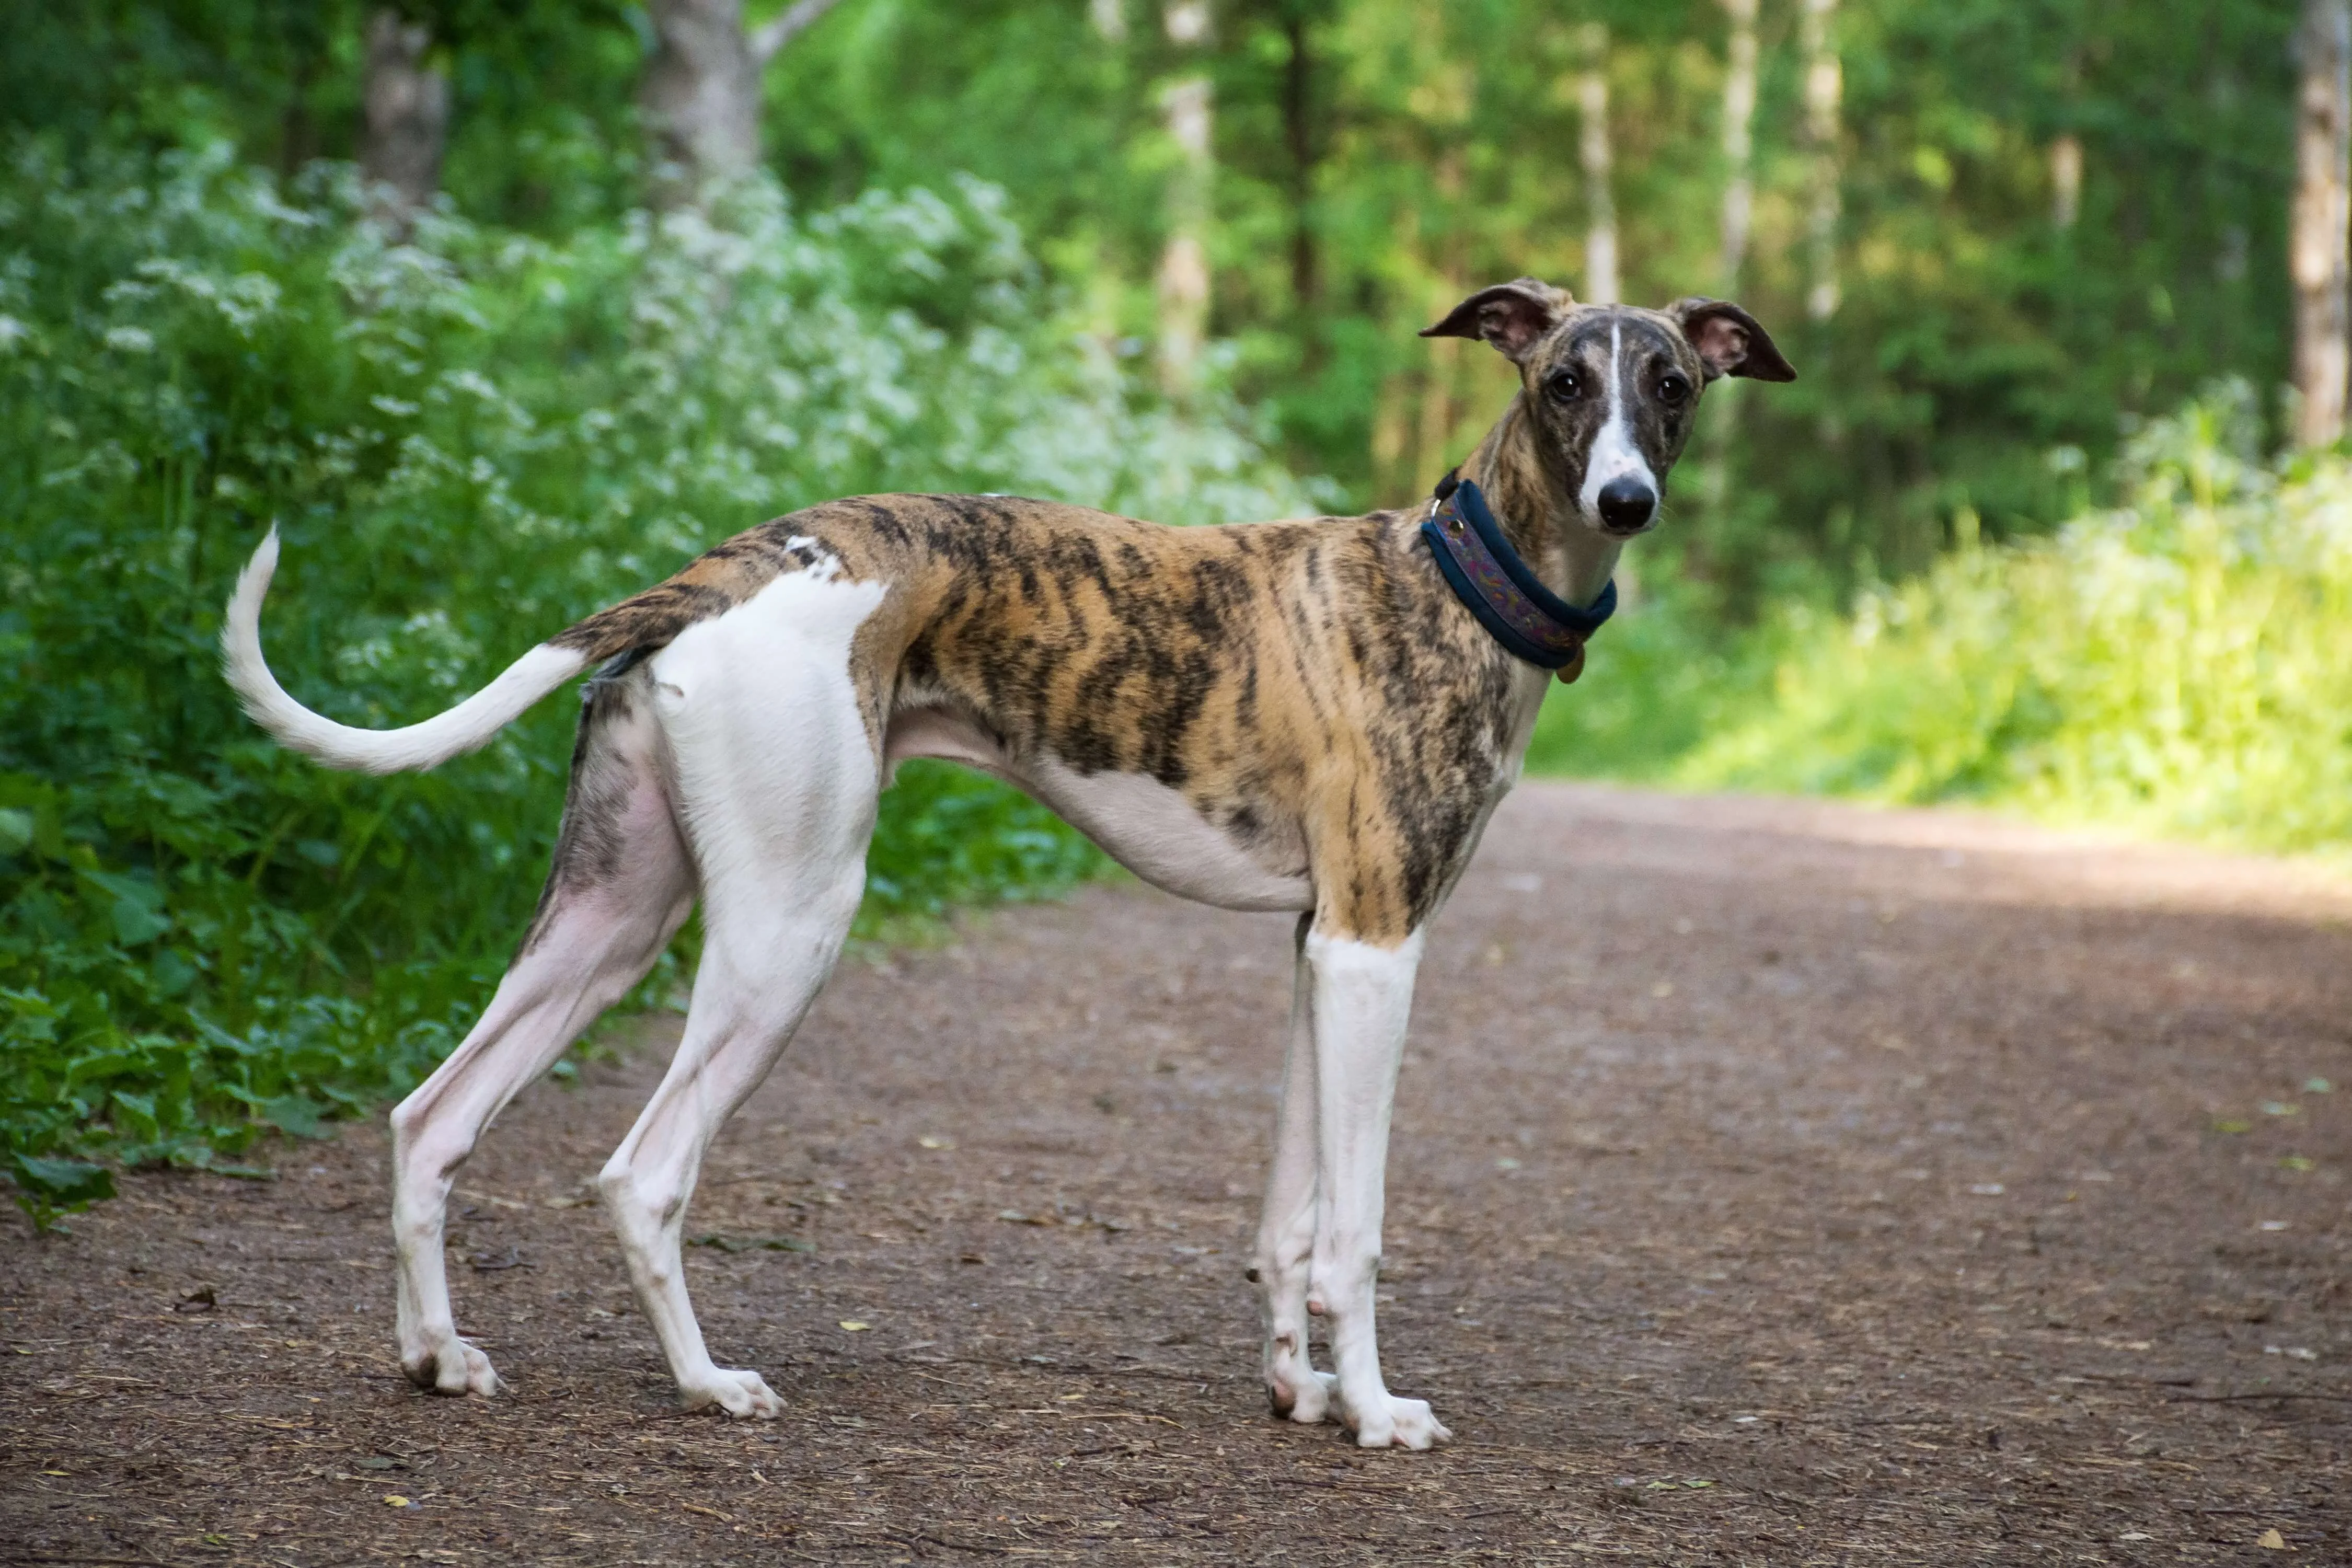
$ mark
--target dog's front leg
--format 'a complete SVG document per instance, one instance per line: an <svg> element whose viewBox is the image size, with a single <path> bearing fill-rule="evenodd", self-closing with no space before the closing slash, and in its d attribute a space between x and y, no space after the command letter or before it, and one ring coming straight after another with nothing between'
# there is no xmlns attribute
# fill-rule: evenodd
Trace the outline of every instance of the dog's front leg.
<svg viewBox="0 0 2352 1568"><path fill-rule="evenodd" d="M1309 1425L1332 1415L1330 1392L1337 1379L1314 1369L1309 1353L1307 1304L1311 1255L1316 1232L1318 1115L1313 973L1303 948L1311 917L1302 917L1299 924L1293 1005L1276 1142L1252 1274L1259 1285L1265 1336L1262 1370L1270 1405L1275 1415Z"/></svg>
<svg viewBox="0 0 2352 1568"><path fill-rule="evenodd" d="M1451 1436L1424 1402L1395 1398L1388 1393L1380 1365L1374 1319L1383 1214L1385 1165L1391 1115L1422 941L1420 932L1389 948L1318 931L1308 935L1304 948L1312 974L1313 1030L1316 1062L1318 1166L1315 1238L1309 1272L1308 1311L1327 1318L1336 1370L1339 1414L1361 1446L1426 1448Z"/></svg>

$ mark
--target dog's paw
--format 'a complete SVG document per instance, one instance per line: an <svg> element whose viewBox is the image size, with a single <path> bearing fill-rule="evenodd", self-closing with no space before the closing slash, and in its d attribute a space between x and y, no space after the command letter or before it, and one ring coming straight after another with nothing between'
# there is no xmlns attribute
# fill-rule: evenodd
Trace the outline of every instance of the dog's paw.
<svg viewBox="0 0 2352 1568"><path fill-rule="evenodd" d="M715 1405L731 1417L772 1420L781 1415L784 1405L757 1372L713 1367L706 1377L690 1385L681 1384L681 1397L685 1409L699 1409Z"/></svg>
<svg viewBox="0 0 2352 1568"><path fill-rule="evenodd" d="M503 1386L486 1354L473 1344L453 1335L402 1357L404 1369L413 1384L426 1392L451 1397L472 1394L487 1397L499 1393Z"/></svg>
<svg viewBox="0 0 2352 1568"><path fill-rule="evenodd" d="M1299 1377L1295 1373L1278 1373L1268 1375L1267 1389L1270 1409L1276 1417L1310 1425L1334 1418L1337 1375L1308 1369Z"/></svg>
<svg viewBox="0 0 2352 1568"><path fill-rule="evenodd" d="M1383 1394L1364 1411L1348 1410L1343 1416L1360 1447L1383 1448L1393 1447L1423 1451L1450 1441L1453 1434L1436 1419L1429 1405L1423 1401L1400 1398Z"/></svg>

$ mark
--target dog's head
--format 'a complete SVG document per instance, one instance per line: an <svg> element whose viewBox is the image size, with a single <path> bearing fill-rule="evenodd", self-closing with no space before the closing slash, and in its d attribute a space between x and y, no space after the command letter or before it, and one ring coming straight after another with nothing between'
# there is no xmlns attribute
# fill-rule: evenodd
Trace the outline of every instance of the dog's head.
<svg viewBox="0 0 2352 1568"><path fill-rule="evenodd" d="M1687 298L1661 310L1577 304L1568 293L1529 277L1474 293L1423 335L1483 339L1519 367L1538 459L1552 470L1589 525L1612 538L1629 539L1654 526L1666 475L1687 442L1704 385L1726 374L1787 383L1796 374L1756 320L1734 303L1701 298Z"/></svg>

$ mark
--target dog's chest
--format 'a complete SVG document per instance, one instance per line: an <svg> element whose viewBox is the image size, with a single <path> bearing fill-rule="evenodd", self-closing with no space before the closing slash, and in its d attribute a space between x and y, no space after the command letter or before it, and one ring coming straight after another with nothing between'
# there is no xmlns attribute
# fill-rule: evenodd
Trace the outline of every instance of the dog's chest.
<svg viewBox="0 0 2352 1568"><path fill-rule="evenodd" d="M1052 756L1014 759L973 725L944 708L920 707L900 711L890 722L885 747L889 765L919 756L955 761L1003 778L1045 803L1139 878L1172 894L1224 908L1247 910L1305 910L1314 905L1302 835L1297 826L1264 814L1244 813L1231 828L1210 820L1184 794L1146 774L1115 772L1081 773Z"/></svg>

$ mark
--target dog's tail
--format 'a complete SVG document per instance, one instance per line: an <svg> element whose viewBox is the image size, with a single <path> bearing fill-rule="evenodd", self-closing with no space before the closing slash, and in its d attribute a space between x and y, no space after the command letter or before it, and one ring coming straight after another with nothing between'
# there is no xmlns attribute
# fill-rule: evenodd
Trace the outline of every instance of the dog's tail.
<svg viewBox="0 0 2352 1568"><path fill-rule="evenodd" d="M283 689L266 663L259 639L259 613L279 554L278 534L274 526L241 574L226 611L222 637L225 674L249 715L282 743L332 767L379 773L425 769L483 745L526 710L596 660L594 650L543 643L526 653L481 690L432 719L403 728L379 731L346 726L304 707Z"/></svg>

